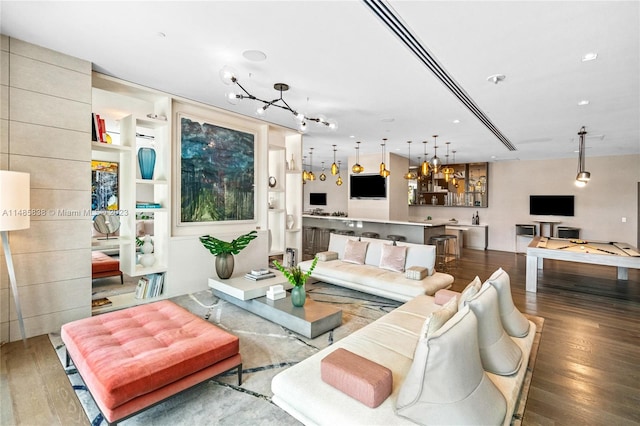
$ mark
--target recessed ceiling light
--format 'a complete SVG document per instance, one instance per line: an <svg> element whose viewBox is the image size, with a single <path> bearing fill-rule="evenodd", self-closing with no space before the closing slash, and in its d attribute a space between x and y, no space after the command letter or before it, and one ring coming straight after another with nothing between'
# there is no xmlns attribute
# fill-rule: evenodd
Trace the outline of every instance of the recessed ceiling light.
<svg viewBox="0 0 640 426"><path fill-rule="evenodd" d="M577 105L580 106L584 106L589 104L591 102L588 100L583 100L579 101Z"/></svg>
<svg viewBox="0 0 640 426"><path fill-rule="evenodd" d="M166 36L167 35L163 32L157 32L157 36L161 38L165 38Z"/></svg>
<svg viewBox="0 0 640 426"><path fill-rule="evenodd" d="M589 52L582 56L582 61L584 62L591 61L596 59L598 55L594 52Z"/></svg>
<svg viewBox="0 0 640 426"><path fill-rule="evenodd" d="M506 76L502 74L495 74L488 77L487 76L487 80L495 84L497 84L500 82L504 81L506 78Z"/></svg>
<svg viewBox="0 0 640 426"><path fill-rule="evenodd" d="M389 122L393 122L396 120L393 118L385 118L381 119L382 122L391 123Z"/></svg>
<svg viewBox="0 0 640 426"><path fill-rule="evenodd" d="M454 120L453 121L454 124L459 124L460 122L460 120L458 119L456 119Z"/></svg>
<svg viewBox="0 0 640 426"><path fill-rule="evenodd" d="M247 59L252 61L256 61L257 62L266 60L267 57L265 53L261 51L257 50L246 50L248 51L244 51L242 55Z"/></svg>

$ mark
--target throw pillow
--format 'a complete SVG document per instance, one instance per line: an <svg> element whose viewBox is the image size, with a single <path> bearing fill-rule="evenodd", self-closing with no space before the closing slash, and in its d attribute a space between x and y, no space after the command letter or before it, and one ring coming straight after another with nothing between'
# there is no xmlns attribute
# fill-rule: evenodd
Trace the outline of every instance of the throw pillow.
<svg viewBox="0 0 640 426"><path fill-rule="evenodd" d="M488 281L498 292L498 300L501 322L508 335L515 337L524 337L528 334L530 325L528 320L524 316L514 305L510 288L510 279L508 274L501 267L497 271L492 274Z"/></svg>
<svg viewBox="0 0 640 426"><path fill-rule="evenodd" d="M480 290L482 283L477 275L465 288L461 293L458 302L458 310L465 306L466 302L477 294Z"/></svg>
<svg viewBox="0 0 640 426"><path fill-rule="evenodd" d="M364 264L368 243L363 241L348 240L345 245L345 249L342 261L358 264Z"/></svg>
<svg viewBox="0 0 640 426"><path fill-rule="evenodd" d="M398 272L404 272L405 263L406 255L406 246L395 246L387 244L383 244L382 246L380 262L380 268Z"/></svg>
<svg viewBox="0 0 640 426"><path fill-rule="evenodd" d="M485 283L478 294L466 303L478 318L478 344L483 367L487 372L507 376L517 372L522 362L522 352L513 339L508 336L503 327L499 315L497 290L489 283Z"/></svg>
<svg viewBox="0 0 640 426"><path fill-rule="evenodd" d="M338 253L333 251L323 251L325 252L320 252L316 254L316 258L317 256L319 261L329 261L338 259Z"/></svg>
<svg viewBox="0 0 640 426"><path fill-rule="evenodd" d="M419 424L503 424L507 410L507 404L505 398L483 370L478 349L477 319L467 306L459 311L437 331L425 339L420 339L415 351L412 364L400 388L396 401L396 414Z"/></svg>
<svg viewBox="0 0 640 426"><path fill-rule="evenodd" d="M424 323L420 335L420 339L427 339L442 327L447 321L453 317L458 310L457 300L455 298L450 300L438 310L431 313Z"/></svg>

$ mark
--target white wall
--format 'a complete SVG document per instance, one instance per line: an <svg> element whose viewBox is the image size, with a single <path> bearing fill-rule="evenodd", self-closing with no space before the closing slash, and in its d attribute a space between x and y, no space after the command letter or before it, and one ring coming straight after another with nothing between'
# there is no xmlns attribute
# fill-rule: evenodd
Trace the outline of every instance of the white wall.
<svg viewBox="0 0 640 426"><path fill-rule="evenodd" d="M327 177L324 182L318 179L322 170L313 170L317 180L312 181L308 181L303 185L303 199L304 201L303 210L306 211L316 208L321 208L326 212L347 212L348 208L348 177L346 173L346 166L342 164L343 172L341 175L344 183L340 186L336 185L337 176L331 175L329 169L324 171ZM309 193L327 193L327 206L313 206L309 204Z"/></svg>

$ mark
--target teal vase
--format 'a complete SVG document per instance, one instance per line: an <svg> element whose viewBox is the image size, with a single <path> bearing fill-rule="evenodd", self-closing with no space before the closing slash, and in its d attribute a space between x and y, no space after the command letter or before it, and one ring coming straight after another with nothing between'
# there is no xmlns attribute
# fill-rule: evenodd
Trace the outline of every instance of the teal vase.
<svg viewBox="0 0 640 426"><path fill-rule="evenodd" d="M306 297L304 286L305 285L301 285L299 286L294 286L291 291L291 297L292 303L294 307L303 307L305 303Z"/></svg>
<svg viewBox="0 0 640 426"><path fill-rule="evenodd" d="M138 160L142 179L149 180L153 179L153 177L156 159L156 153L154 148L143 147L138 150Z"/></svg>

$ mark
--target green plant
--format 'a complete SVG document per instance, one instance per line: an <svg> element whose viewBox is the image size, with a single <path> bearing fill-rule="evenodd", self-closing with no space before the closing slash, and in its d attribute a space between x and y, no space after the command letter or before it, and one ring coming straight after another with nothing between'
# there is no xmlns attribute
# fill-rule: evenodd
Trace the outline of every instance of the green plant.
<svg viewBox="0 0 640 426"><path fill-rule="evenodd" d="M293 286L300 286L304 285L307 279L311 274L315 267L318 261L318 257L315 257L308 271L304 273L299 266L287 267L289 268L283 266L274 260L273 263L276 268L282 273Z"/></svg>
<svg viewBox="0 0 640 426"><path fill-rule="evenodd" d="M257 231L254 230L246 234L242 235L230 242L225 242L209 235L198 237L203 246L210 251L210 253L216 256L223 254L232 254L236 255L248 245L253 239L257 238Z"/></svg>

